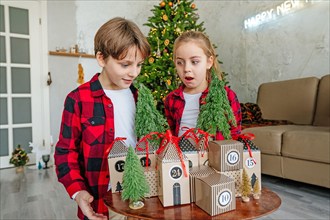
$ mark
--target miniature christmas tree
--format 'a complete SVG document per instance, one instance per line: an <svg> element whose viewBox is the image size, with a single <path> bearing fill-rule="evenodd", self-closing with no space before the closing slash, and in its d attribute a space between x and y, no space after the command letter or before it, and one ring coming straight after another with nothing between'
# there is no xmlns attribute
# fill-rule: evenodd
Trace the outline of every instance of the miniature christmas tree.
<svg viewBox="0 0 330 220"><path fill-rule="evenodd" d="M173 45L176 38L182 33L188 30L193 30L204 31L203 22L198 24L197 20L199 19L196 6L193 1L181 0L162 0L159 5L155 5L152 10L153 16L149 17L146 26L150 27L150 30L148 34L148 42L150 43L152 52L149 58L142 67L141 74L137 79L140 82L145 84L148 88L152 90L152 94L157 103L157 109L163 113L163 101L167 94L179 86L180 80L175 71L175 67L172 60L173 54Z"/></svg>
<svg viewBox="0 0 330 220"><path fill-rule="evenodd" d="M116 188L116 192L121 192L122 191L122 187L119 181L117 181Z"/></svg>
<svg viewBox="0 0 330 220"><path fill-rule="evenodd" d="M200 111L197 122L197 127L209 133L210 134L215 135L217 131L221 132L225 139L231 139L230 129L230 125L236 126L236 120L232 111L229 101L227 97L227 93L225 89L225 82L219 79L215 72L213 67L211 72L212 78L209 88L209 92L206 98L206 103L200 107Z"/></svg>
<svg viewBox="0 0 330 220"><path fill-rule="evenodd" d="M241 194L243 202L249 202L250 198L249 200L249 196L251 193L251 183L248 175L245 169L243 169L242 179L241 190Z"/></svg>
<svg viewBox="0 0 330 220"><path fill-rule="evenodd" d="M259 179L257 178L255 183L253 187L253 198L255 199L259 199L260 197L261 191L259 181Z"/></svg>
<svg viewBox="0 0 330 220"><path fill-rule="evenodd" d="M122 184L123 190L121 195L123 200L129 200L130 204L130 208L135 209L140 208L144 206L143 202L141 201L144 197L149 191L149 186L145 177L144 172L138 157L133 149L130 145L126 158L125 163L125 167L123 175L123 182Z"/></svg>
<svg viewBox="0 0 330 220"><path fill-rule="evenodd" d="M168 128L168 126L167 122L165 118L156 108L155 102L152 95L151 91L146 87L142 84L140 84L139 87L138 99L135 120L135 131L138 138L139 139L140 139L144 136L152 132L157 132L161 133L165 132Z"/></svg>

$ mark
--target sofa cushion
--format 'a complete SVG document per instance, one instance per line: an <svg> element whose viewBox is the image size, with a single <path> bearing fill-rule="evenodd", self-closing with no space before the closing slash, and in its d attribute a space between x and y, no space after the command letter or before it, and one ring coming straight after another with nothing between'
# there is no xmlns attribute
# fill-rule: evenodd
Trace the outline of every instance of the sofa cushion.
<svg viewBox="0 0 330 220"><path fill-rule="evenodd" d="M259 86L258 92L257 103L261 110L264 119L277 120L287 120L297 124L311 125L313 122L319 79L315 77L308 77L304 78L273 82L264 83Z"/></svg>
<svg viewBox="0 0 330 220"><path fill-rule="evenodd" d="M293 130L295 129L297 125L278 125L276 126L271 126L257 127L247 128L242 131L242 133L251 133L255 135L255 139L253 139L253 141L260 150L262 154L281 155L282 138L282 134L287 131L289 130Z"/></svg>
<svg viewBox="0 0 330 220"><path fill-rule="evenodd" d="M330 136L330 127L325 127L299 126L295 130L291 130L284 132L283 137L282 156L306 160L313 161L317 162L330 163L330 148L329 144Z"/></svg>
<svg viewBox="0 0 330 220"><path fill-rule="evenodd" d="M316 109L315 114L313 125L318 126L330 126L330 87L330 75L325 75L327 76L323 76L320 80L318 92Z"/></svg>

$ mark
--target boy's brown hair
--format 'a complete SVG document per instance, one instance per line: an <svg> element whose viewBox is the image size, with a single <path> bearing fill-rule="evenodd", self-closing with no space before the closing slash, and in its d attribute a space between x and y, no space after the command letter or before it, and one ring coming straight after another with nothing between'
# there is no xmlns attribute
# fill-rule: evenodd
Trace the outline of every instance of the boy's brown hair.
<svg viewBox="0 0 330 220"><path fill-rule="evenodd" d="M120 17L116 17L111 19L100 27L96 34L94 38L94 47L95 55L99 52L101 52L104 59L108 58L110 56L115 59L120 60L126 57L128 50L132 47L136 46L138 50L140 50L143 57L145 58L150 55L150 46L146 38L141 31L137 25L133 22L129 20Z"/></svg>

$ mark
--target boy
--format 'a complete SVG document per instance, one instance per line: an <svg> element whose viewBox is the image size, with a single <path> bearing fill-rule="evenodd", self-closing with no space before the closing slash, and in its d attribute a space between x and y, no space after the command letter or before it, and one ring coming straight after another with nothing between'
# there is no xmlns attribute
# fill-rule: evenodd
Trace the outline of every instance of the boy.
<svg viewBox="0 0 330 220"><path fill-rule="evenodd" d="M136 137L134 131L135 107L137 96L137 90L132 86L133 80L139 75L143 61L150 53L150 46L137 25L128 20L116 17L110 20L101 26L94 38L95 55L98 63L102 68L101 72L94 75L91 80L68 94L65 102L59 138L55 152L55 162L58 179L64 185L69 195L78 203L78 218L83 219L108 219L108 210L102 199L108 189L110 177L107 160L110 145L116 137L126 137L126 145L136 146Z"/></svg>

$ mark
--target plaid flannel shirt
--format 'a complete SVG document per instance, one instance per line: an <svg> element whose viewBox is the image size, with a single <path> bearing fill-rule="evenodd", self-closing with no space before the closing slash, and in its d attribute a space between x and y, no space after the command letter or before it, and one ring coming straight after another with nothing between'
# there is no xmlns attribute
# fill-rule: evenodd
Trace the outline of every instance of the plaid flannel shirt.
<svg viewBox="0 0 330 220"><path fill-rule="evenodd" d="M114 108L110 99L106 96L98 79L99 73L96 73L90 81L80 86L68 94L65 101L58 144L56 144L55 157L56 172L59 180L65 187L70 197L76 192L82 190L86 190L95 198L91 205L95 212L108 216L108 210L104 204L102 199L107 191L110 178L107 159L109 152L109 148L114 139L115 132L114 129ZM130 87L136 102L137 98L137 90L132 86ZM78 210L78 217L83 220L84 216L79 207Z"/></svg>
<svg viewBox="0 0 330 220"><path fill-rule="evenodd" d="M165 105L164 103L165 110L165 114L172 133L176 136L178 135L182 116L184 110L185 104L184 96L183 95L184 85L181 85L179 88L169 93L165 100ZM234 91L229 88L230 87L225 86L225 91L226 89L228 99L237 123L237 126L231 125L231 133L232 139L236 139L241 132L241 120L242 120L240 104ZM199 101L200 102L200 106L206 103L205 100L209 90L208 88L204 91L203 91ZM219 130L216 135L216 140L225 140L222 134Z"/></svg>

